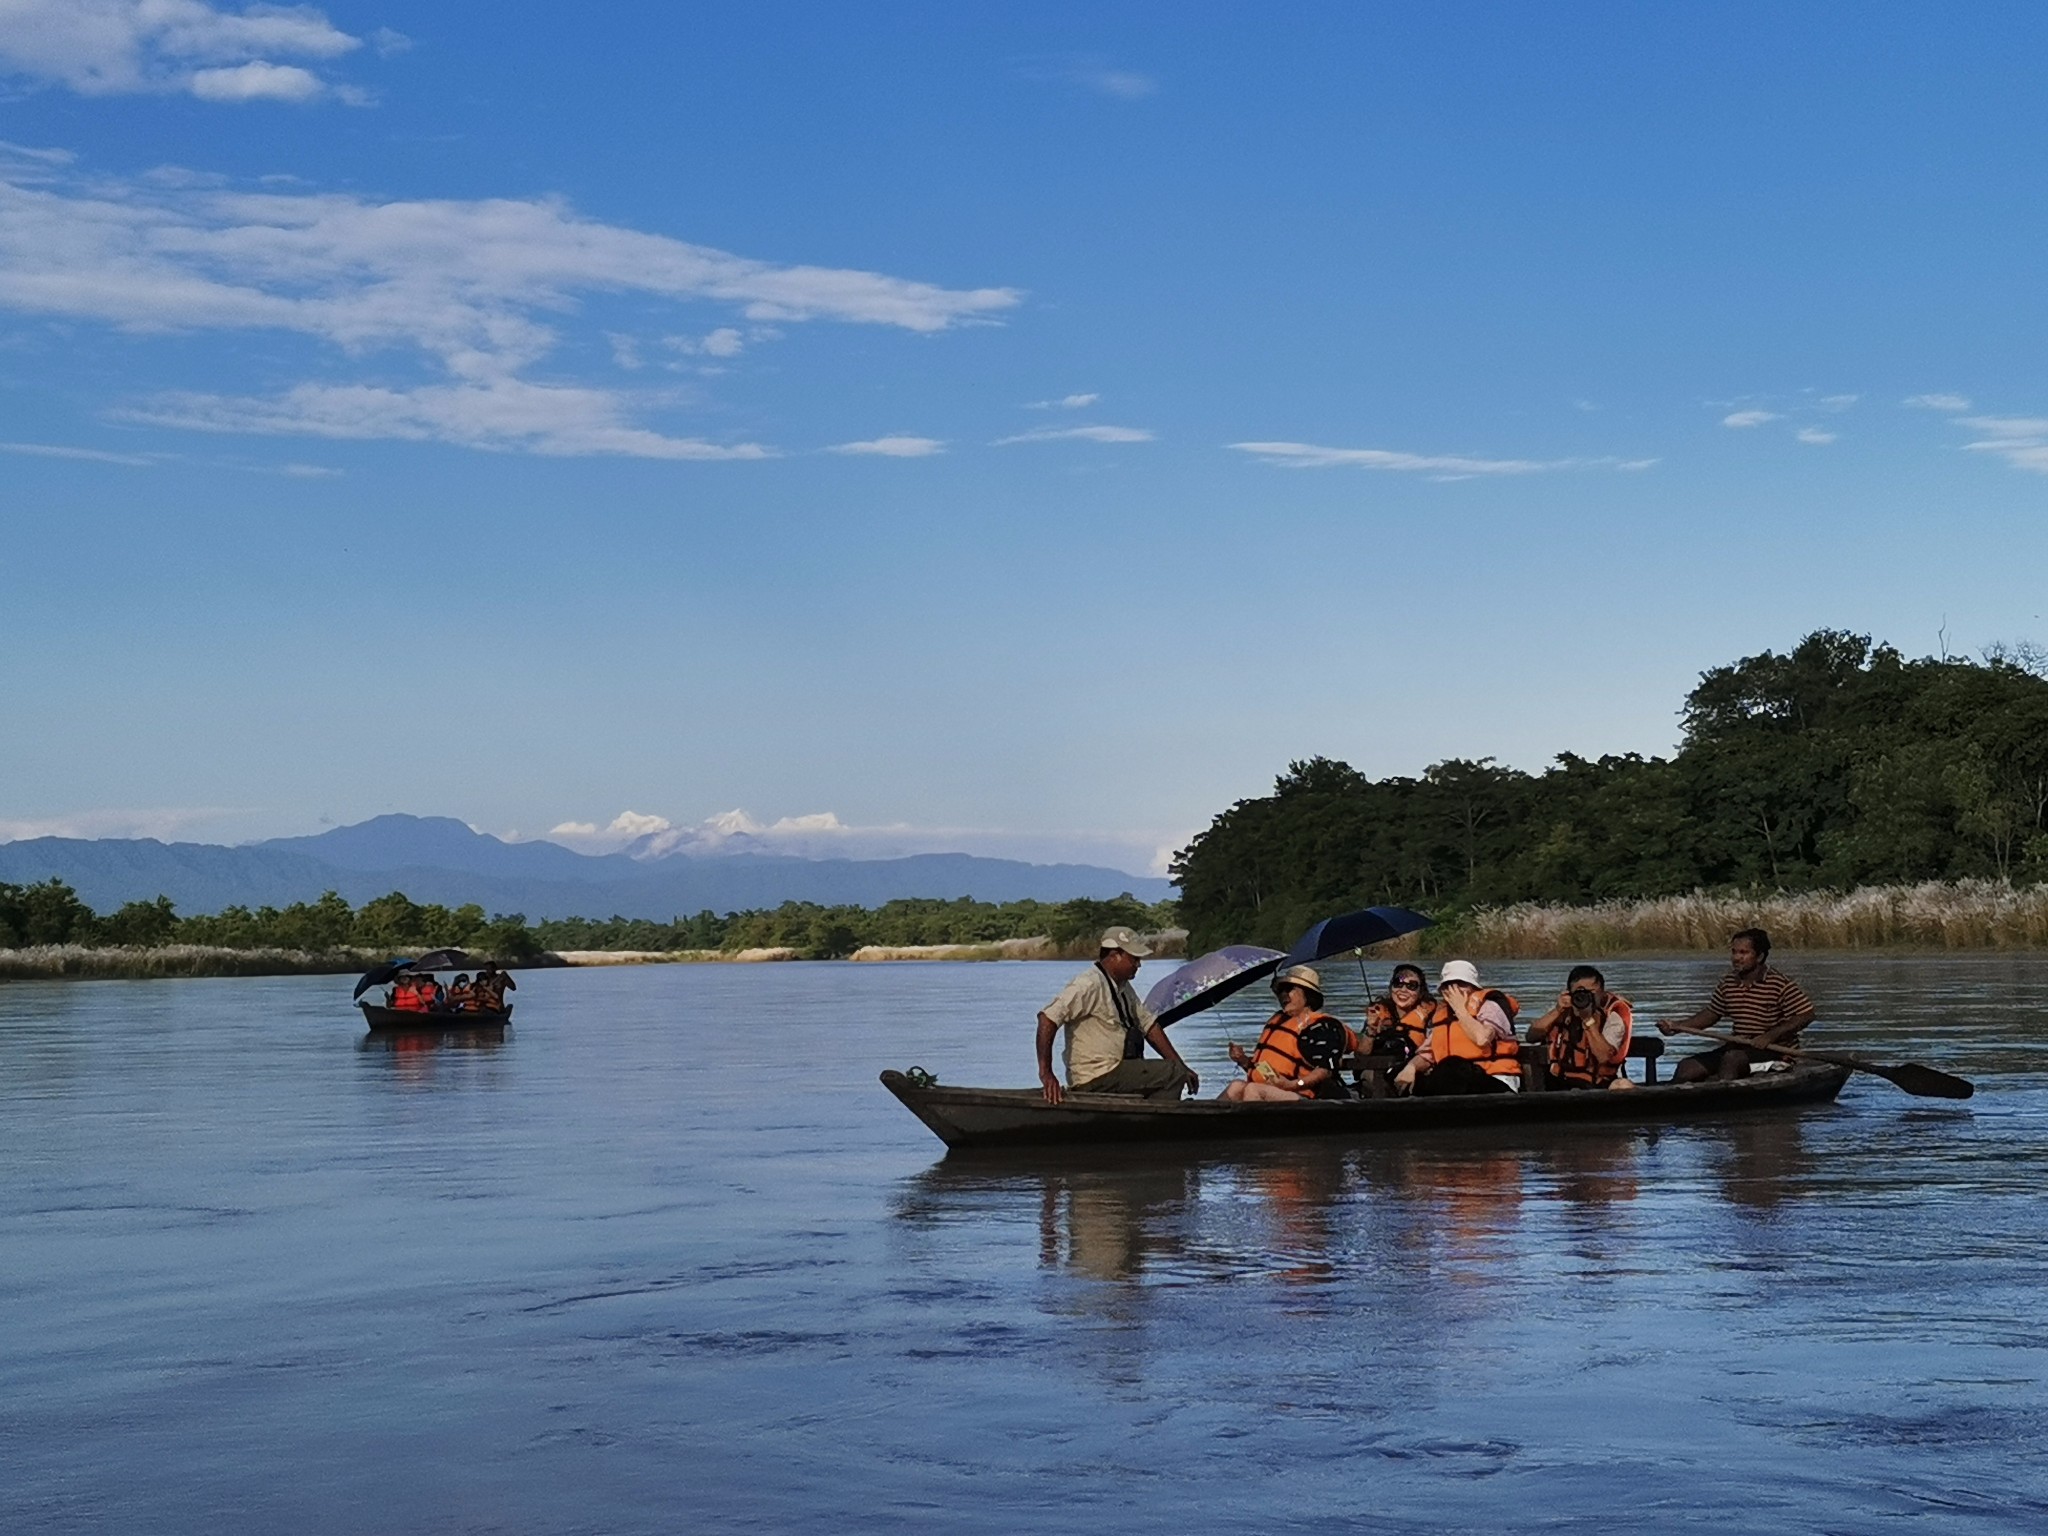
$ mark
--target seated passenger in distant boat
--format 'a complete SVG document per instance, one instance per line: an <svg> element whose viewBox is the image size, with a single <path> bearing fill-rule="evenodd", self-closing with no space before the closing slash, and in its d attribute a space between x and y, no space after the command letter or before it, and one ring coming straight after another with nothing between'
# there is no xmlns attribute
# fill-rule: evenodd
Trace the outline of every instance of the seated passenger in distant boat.
<svg viewBox="0 0 2048 1536"><path fill-rule="evenodd" d="M1230 1058L1247 1073L1246 1078L1229 1083L1218 1097L1227 1102L1302 1102L1311 1099L1352 1097L1339 1075L1343 1064L1358 1048L1358 1038L1338 1020L1322 1011L1324 999L1319 974L1309 967L1297 965L1282 972L1270 983L1282 1006L1268 1021L1252 1054L1234 1042L1229 1045Z"/></svg>
<svg viewBox="0 0 2048 1536"><path fill-rule="evenodd" d="M430 974L419 979L418 990L422 1011L435 1012L445 1011L445 990Z"/></svg>
<svg viewBox="0 0 2048 1536"><path fill-rule="evenodd" d="M1469 960L1451 960L1439 969L1438 1002L1431 1012L1423 1046L1394 1079L1398 1090L1421 1096L1518 1091L1520 1084L1519 1049L1513 1029L1519 1003L1504 990L1482 987L1477 969Z"/></svg>
<svg viewBox="0 0 2048 1536"><path fill-rule="evenodd" d="M419 990L419 978L403 974L396 980L388 998L388 1005L393 1011L412 1012L425 1011L426 1005Z"/></svg>
<svg viewBox="0 0 2048 1536"><path fill-rule="evenodd" d="M476 976L472 987L475 1011L491 1013L503 1012L506 1008L505 993L508 989L516 991L517 983L510 975L499 970L495 963L487 962Z"/></svg>
<svg viewBox="0 0 2048 1536"><path fill-rule="evenodd" d="M1396 1067L1407 1062L1423 1045L1436 999L1430 994L1422 968L1409 962L1395 966L1386 996L1370 1004L1364 1020L1365 1049L1374 1056L1390 1058Z"/></svg>
<svg viewBox="0 0 2048 1536"><path fill-rule="evenodd" d="M447 993L447 1006L450 1012L465 1012L474 1011L475 996L469 975L465 974L457 974Z"/></svg>
<svg viewBox="0 0 2048 1536"><path fill-rule="evenodd" d="M1588 964L1570 970L1565 989L1551 1009L1529 1025L1528 1039L1546 1046L1545 1086L1550 1089L1576 1090L1634 1086L1623 1074L1632 1035L1632 1008L1627 999L1606 991L1603 973Z"/></svg>

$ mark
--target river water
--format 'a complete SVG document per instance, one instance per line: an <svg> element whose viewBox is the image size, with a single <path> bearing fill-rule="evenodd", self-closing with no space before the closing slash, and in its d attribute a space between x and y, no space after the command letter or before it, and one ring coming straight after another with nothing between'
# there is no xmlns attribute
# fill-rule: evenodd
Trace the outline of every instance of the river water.
<svg viewBox="0 0 2048 1536"><path fill-rule="evenodd" d="M1970 1103L1919 1100L1861 1076L1829 1110L1679 1129L1445 1133L1403 1144L960 1162L875 1083L880 1068L921 1064L950 1083L1029 1083L1033 1015L1075 967L1025 964L675 966L524 974L502 1045L369 1049L335 978L0 985L0 1530L8 1533L948 1531L2013 1531L2048 1529L2048 1291L2048 959L1787 959L1822 1008L1824 1045L1961 1072L1980 1084ZM1649 1018L1696 1004L1719 968L1689 959L1612 963L1609 978ZM1261 1012L1251 994L1174 1030L1215 1091L1225 1035L1249 1038ZM1563 967L1520 963L1488 972L1528 998L1554 995ZM1358 975L1331 965L1333 1008L1357 1018Z"/></svg>

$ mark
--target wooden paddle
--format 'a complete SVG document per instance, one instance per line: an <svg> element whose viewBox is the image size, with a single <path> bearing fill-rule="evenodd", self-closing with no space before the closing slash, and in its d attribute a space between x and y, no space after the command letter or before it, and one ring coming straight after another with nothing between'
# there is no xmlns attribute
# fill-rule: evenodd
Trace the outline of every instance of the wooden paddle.
<svg viewBox="0 0 2048 1536"><path fill-rule="evenodd" d="M1779 1046L1761 1046L1729 1036L1672 1024L1672 1032L1697 1036L1746 1050L1761 1051L1795 1060L1805 1059L1842 1066L1881 1077L1913 1096L1968 1100L1974 1093L1974 1083L1913 1062L1888 1066L1836 1054Z"/></svg>

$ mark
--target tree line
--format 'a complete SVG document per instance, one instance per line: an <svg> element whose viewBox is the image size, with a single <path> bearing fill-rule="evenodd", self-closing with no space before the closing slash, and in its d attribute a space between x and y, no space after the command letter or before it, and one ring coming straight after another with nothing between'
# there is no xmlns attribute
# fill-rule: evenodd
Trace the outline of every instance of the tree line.
<svg viewBox="0 0 2048 1536"><path fill-rule="evenodd" d="M774 908L716 914L708 910L663 922L622 917L528 920L521 914L487 915L479 905L419 904L396 891L353 907L335 892L281 908L231 906L216 914L182 916L166 897L127 903L112 913L99 915L60 879L25 885L0 883L0 948L63 944L149 948L180 945L396 955L452 945L510 961L562 950L737 951L756 948L791 949L808 958L843 958L863 946L974 943L1044 936L1067 948L1114 924L1153 932L1176 924L1174 903L1146 904L1131 896L1065 902L902 899L871 908L791 901Z"/></svg>
<svg viewBox="0 0 2048 1536"><path fill-rule="evenodd" d="M1441 915L1523 901L1570 904L1710 891L1800 891L1930 879L2048 880L2048 655L2033 646L1991 647L1983 658L1909 658L1864 636L1823 629L1781 655L1768 651L1707 672L1683 702L1681 745L1672 757L1560 755L1550 769L1530 775L1486 759L1442 761L1415 777L1372 778L1325 757L1292 763L1267 796L1235 802L1178 854L1172 867L1194 951L1233 941L1285 945L1320 916L1371 904L1407 904Z"/></svg>

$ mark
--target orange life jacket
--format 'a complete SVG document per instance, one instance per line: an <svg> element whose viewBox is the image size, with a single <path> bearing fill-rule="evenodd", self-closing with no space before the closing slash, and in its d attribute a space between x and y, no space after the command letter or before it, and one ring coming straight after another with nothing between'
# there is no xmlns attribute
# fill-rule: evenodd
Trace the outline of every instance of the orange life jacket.
<svg viewBox="0 0 2048 1536"><path fill-rule="evenodd" d="M426 1004L416 983L402 982L394 987L390 1006L395 1011L418 1012L426 1011Z"/></svg>
<svg viewBox="0 0 2048 1536"><path fill-rule="evenodd" d="M1375 1001L1369 1008L1366 1023L1368 1035L1376 1035L1397 1028L1406 1033L1412 1049L1419 1049L1426 1038L1430 1023L1433 1004L1429 1002L1419 1002L1408 1009L1397 1012L1390 998Z"/></svg>
<svg viewBox="0 0 2048 1536"><path fill-rule="evenodd" d="M1431 1056L1437 1064L1456 1058L1474 1061L1488 1074L1505 1078L1517 1078L1520 1072L1519 1045L1514 1038L1497 1039L1482 1047L1473 1044L1448 1002L1439 1001L1430 1015L1426 1043ZM1475 1013L1489 1000L1497 1003L1508 1018L1511 1030L1520 1010L1518 1001L1500 989L1486 988L1478 991L1472 1006Z"/></svg>
<svg viewBox="0 0 2048 1536"><path fill-rule="evenodd" d="M479 976L473 984L474 1008L481 1012L500 1012L504 1007L505 977L500 973L489 977Z"/></svg>
<svg viewBox="0 0 2048 1536"><path fill-rule="evenodd" d="M1291 1021L1284 1013L1275 1013L1265 1026L1258 1043L1250 1070L1252 1080L1266 1082L1306 1097L1313 1097L1314 1089L1296 1089L1290 1080L1311 1069L1301 1052L1300 1032L1317 1021L1340 1022L1323 1012L1308 1012ZM1344 1033L1346 1050L1355 1052L1358 1047L1357 1036L1340 1023Z"/></svg>
<svg viewBox="0 0 2048 1536"><path fill-rule="evenodd" d="M470 1011L474 1004L474 990L469 984L452 986L447 993L447 1002L451 1011Z"/></svg>
<svg viewBox="0 0 2048 1536"><path fill-rule="evenodd" d="M1606 1011L1620 1014L1625 1030L1619 1051L1612 1062L1601 1064L1586 1043L1584 1031L1567 1031L1564 1019L1552 1026L1546 1042L1548 1069L1553 1076L1604 1088L1618 1076L1632 1040L1632 1005L1623 997L1610 993ZM1596 1027L1604 1028L1604 1017Z"/></svg>

